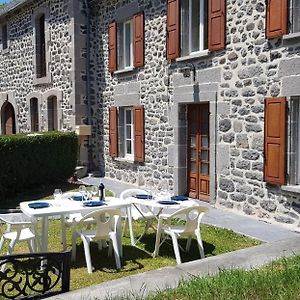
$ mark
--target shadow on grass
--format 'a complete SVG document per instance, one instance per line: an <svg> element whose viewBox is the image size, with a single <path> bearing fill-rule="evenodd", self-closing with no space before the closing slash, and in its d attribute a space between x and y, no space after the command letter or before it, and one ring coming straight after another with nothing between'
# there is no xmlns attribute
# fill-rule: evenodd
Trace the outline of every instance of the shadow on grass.
<svg viewBox="0 0 300 300"><path fill-rule="evenodd" d="M199 249L198 248L197 241L193 238L189 252L183 251L180 248L180 253L182 262L192 261L193 260L200 259ZM172 240L168 237L165 242L160 246L159 252L159 256L164 257L175 257L173 247ZM156 237L155 233L151 233L146 235L142 237L141 242L143 244L146 251L152 253L154 252L155 242ZM210 256L214 255L213 252L215 250L215 246L213 244L203 241L205 256ZM178 239L179 244L185 251L187 239Z"/></svg>
<svg viewBox="0 0 300 300"><path fill-rule="evenodd" d="M131 246L127 245L123 245L123 257L121 263L123 268L119 271L116 270L116 267L114 255L108 257L108 247L98 251L98 247L96 243L91 243L90 245L92 261L92 264L95 270L101 271L107 273L115 273L117 272L126 273L145 268L144 266L139 260L150 258L153 258L150 254L136 247ZM75 262L72 262L71 267L72 269L76 269L86 267L85 255L84 254L83 244L81 243L75 247L77 253ZM130 267L125 268L128 262Z"/></svg>

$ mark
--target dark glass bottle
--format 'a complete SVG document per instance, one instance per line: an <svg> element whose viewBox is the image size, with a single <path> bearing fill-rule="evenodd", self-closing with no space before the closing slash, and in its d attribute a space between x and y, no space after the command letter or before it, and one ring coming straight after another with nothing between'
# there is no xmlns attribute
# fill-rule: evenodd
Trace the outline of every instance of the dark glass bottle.
<svg viewBox="0 0 300 300"><path fill-rule="evenodd" d="M100 201L104 201L105 200L104 189L105 187L103 183L100 183L99 188L99 199Z"/></svg>

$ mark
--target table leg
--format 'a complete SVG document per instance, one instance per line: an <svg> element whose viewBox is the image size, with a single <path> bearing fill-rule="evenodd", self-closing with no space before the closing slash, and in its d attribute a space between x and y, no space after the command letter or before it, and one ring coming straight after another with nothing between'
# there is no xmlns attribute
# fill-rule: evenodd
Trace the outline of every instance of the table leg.
<svg viewBox="0 0 300 300"><path fill-rule="evenodd" d="M129 206L126 208L127 214L128 223L129 227L130 235L131 245L134 246L135 246L134 234L133 230L132 217L131 210L131 206Z"/></svg>
<svg viewBox="0 0 300 300"><path fill-rule="evenodd" d="M42 219L42 234L41 251L43 252L47 252L48 250L48 217L46 216L45 215Z"/></svg>
<svg viewBox="0 0 300 300"><path fill-rule="evenodd" d="M65 216L63 215L61 215L61 223L62 233L61 231L62 237L63 251L66 251L67 249L66 234Z"/></svg>

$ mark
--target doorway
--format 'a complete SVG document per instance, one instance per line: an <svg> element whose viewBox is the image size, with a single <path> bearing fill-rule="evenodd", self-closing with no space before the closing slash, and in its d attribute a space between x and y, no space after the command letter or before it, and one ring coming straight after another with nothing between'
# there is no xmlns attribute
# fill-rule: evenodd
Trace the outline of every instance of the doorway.
<svg viewBox="0 0 300 300"><path fill-rule="evenodd" d="M210 153L209 144L210 146L209 133L209 106L208 102L203 104L198 104L188 105L188 140L187 145L188 161L188 193L189 197L209 201L209 174L210 164L209 159Z"/></svg>
<svg viewBox="0 0 300 300"><path fill-rule="evenodd" d="M14 109L11 103L7 102L7 103L3 105L2 110L2 114L1 112L2 118L2 134L7 135L15 134L16 132L15 118L15 114Z"/></svg>

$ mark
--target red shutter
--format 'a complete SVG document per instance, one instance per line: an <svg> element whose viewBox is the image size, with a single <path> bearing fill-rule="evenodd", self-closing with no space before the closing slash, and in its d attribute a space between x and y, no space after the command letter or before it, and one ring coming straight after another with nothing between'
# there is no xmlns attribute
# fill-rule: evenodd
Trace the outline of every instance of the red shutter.
<svg viewBox="0 0 300 300"><path fill-rule="evenodd" d="M226 23L226 0L209 0L208 9L208 46L209 50L213 51L223 49L225 48Z"/></svg>
<svg viewBox="0 0 300 300"><path fill-rule="evenodd" d="M144 107L142 106L134 106L134 151L135 161L142 162L144 162L144 155L145 157L144 150Z"/></svg>
<svg viewBox="0 0 300 300"><path fill-rule="evenodd" d="M167 50L166 56L167 54L167 59L174 59L178 57L180 52L180 0L167 0Z"/></svg>
<svg viewBox="0 0 300 300"><path fill-rule="evenodd" d="M116 22L114 22L109 25L108 38L108 42L109 60L109 71L112 72L116 71L117 69L117 26Z"/></svg>
<svg viewBox="0 0 300 300"><path fill-rule="evenodd" d="M265 157L264 170L264 178L266 182L274 184L281 185L285 184L286 158L285 160L286 142L286 100L285 96L280 98L267 98L265 101L265 138L264 153Z"/></svg>
<svg viewBox="0 0 300 300"><path fill-rule="evenodd" d="M118 155L118 122L117 120L118 116L117 109L116 107L110 107L109 112L109 152L112 157L117 157Z"/></svg>
<svg viewBox="0 0 300 300"><path fill-rule="evenodd" d="M144 16L143 12L133 16L133 43L134 63L134 67L140 67L144 65Z"/></svg>
<svg viewBox="0 0 300 300"><path fill-rule="evenodd" d="M287 1L289 0L267 0L267 5L266 30L266 34L267 38L274 38L279 37L287 33L287 16L288 12L287 7Z"/></svg>

